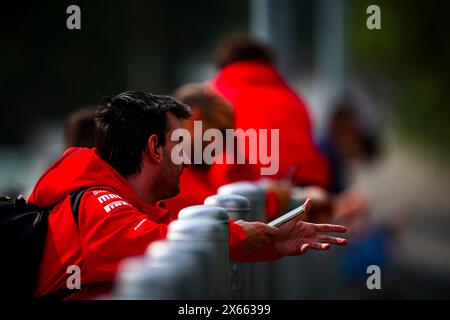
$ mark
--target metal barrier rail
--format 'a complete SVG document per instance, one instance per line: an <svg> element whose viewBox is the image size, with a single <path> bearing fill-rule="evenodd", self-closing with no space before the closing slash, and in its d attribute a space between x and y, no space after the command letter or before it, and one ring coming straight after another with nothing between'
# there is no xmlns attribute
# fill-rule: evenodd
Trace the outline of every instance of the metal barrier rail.
<svg viewBox="0 0 450 320"><path fill-rule="evenodd" d="M229 220L265 220L265 189L261 184L248 182L239 182L223 186L218 190L218 194L207 198L204 205L193 206L182 209L179 214L179 219L169 224L167 239L150 244L144 256L125 259L120 265L113 296L117 299L248 299L263 299L272 298L281 278L276 275L278 267L276 263L267 262L253 263L238 263L229 261ZM297 266L297 262L291 262L293 269ZM286 270L285 263L282 270Z"/></svg>

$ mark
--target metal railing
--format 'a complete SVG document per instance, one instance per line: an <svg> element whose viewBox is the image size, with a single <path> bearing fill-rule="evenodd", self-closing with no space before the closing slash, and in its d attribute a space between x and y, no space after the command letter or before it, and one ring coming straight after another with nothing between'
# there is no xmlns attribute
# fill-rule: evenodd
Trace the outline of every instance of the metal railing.
<svg viewBox="0 0 450 320"><path fill-rule="evenodd" d="M229 220L265 220L265 189L261 184L249 182L239 182L223 186L218 190L218 194L207 198L204 205L191 206L181 210L178 219L169 225L166 239L150 244L145 255L126 259L120 265L113 295L115 299L232 299L236 300L249 299L266 299L274 289L276 278L276 264L268 262L249 263L229 262Z"/></svg>

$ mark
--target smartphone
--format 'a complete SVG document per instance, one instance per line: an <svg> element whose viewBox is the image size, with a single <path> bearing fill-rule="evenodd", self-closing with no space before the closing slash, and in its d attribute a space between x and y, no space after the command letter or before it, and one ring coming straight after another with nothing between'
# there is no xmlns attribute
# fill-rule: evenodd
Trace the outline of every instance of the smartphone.
<svg viewBox="0 0 450 320"><path fill-rule="evenodd" d="M268 223L268 225L276 227L278 227L291 220L297 217L301 214L305 212L307 202L305 201L306 202L302 205L294 209L283 215Z"/></svg>

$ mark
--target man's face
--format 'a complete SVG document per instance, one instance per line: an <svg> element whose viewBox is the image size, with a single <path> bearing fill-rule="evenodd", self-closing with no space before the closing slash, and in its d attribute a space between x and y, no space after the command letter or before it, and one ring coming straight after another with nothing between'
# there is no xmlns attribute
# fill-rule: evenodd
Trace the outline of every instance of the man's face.
<svg viewBox="0 0 450 320"><path fill-rule="evenodd" d="M180 191L180 179L183 169L183 164L178 165L173 162L171 158L172 150L180 141L172 141L171 138L172 132L180 127L180 122L170 111L167 115L167 128L169 129L165 136L166 143L163 147L162 165L159 177L159 181L161 181L160 188L162 198L166 199L172 197L176 196Z"/></svg>

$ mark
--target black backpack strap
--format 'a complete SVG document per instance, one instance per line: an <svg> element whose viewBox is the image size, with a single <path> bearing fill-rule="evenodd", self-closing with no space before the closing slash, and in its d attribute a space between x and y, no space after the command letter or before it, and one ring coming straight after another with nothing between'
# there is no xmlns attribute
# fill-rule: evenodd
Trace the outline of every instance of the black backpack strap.
<svg viewBox="0 0 450 320"><path fill-rule="evenodd" d="M90 187L85 188L79 189L70 194L70 198L71 206L75 222L78 226L79 218L79 208L82 197L84 194Z"/></svg>
<svg viewBox="0 0 450 320"><path fill-rule="evenodd" d="M82 197L87 190L92 187L86 187L77 190L71 193L70 198L71 207L75 223L78 225L79 223L79 208ZM73 290L66 288L61 289L57 290L48 294L37 298L37 300L46 301L60 300L64 299L68 297L72 294L78 290Z"/></svg>

